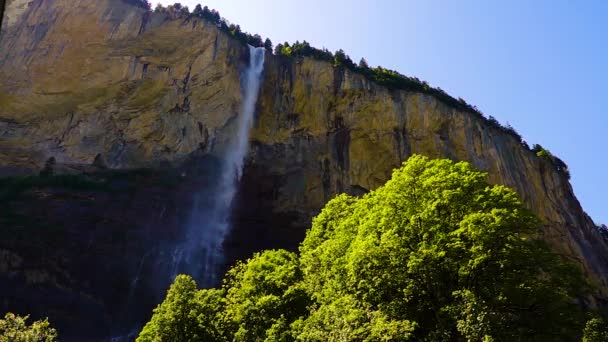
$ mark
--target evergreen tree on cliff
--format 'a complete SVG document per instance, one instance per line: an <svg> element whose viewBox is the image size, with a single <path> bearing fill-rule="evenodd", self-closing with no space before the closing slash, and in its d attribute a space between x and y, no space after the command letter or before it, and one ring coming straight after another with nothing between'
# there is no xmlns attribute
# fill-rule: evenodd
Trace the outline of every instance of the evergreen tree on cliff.
<svg viewBox="0 0 608 342"><path fill-rule="evenodd" d="M273 46L271 40L268 38L266 38L264 42L264 46L267 51L272 52Z"/></svg>

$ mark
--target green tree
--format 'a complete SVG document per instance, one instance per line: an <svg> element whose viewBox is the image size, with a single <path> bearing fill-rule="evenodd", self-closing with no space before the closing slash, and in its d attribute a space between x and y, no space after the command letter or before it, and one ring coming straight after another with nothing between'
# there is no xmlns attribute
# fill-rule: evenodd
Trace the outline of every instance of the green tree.
<svg viewBox="0 0 608 342"><path fill-rule="evenodd" d="M26 322L30 316L21 317L12 313L6 313L4 319L0 319L0 341L15 342L53 342L58 340L58 336L56 330L50 326L50 324L47 319L33 322L30 326Z"/></svg>
<svg viewBox="0 0 608 342"><path fill-rule="evenodd" d="M535 237L540 224L531 213L523 208L515 193L506 187L487 185L486 174L476 171L467 163L412 156L385 185L359 199L342 195L329 202L316 219L300 249L306 288L320 305L319 312L346 297L359 302L353 305L360 310L367 308L384 317L384 322L400 322L403 327L417 326L412 336L419 341L466 340L473 341L492 338L496 341L548 341L574 338L581 330L581 312L574 300L583 288L578 270L566 265ZM365 325L371 323L369 314L353 328L371 331ZM304 334L317 334L319 330L305 321L304 326L312 329Z"/></svg>
<svg viewBox="0 0 608 342"><path fill-rule="evenodd" d="M181 16L186 17L190 15L190 12L188 6L184 6L180 9L179 14Z"/></svg>
<svg viewBox="0 0 608 342"><path fill-rule="evenodd" d="M268 38L266 38L264 42L264 45L265 49L271 52L272 52L273 48L273 45L270 39Z"/></svg>
<svg viewBox="0 0 608 342"><path fill-rule="evenodd" d="M603 318L599 317L594 317L587 322L585 328L583 332L583 342L603 342L608 341L608 324Z"/></svg>
<svg viewBox="0 0 608 342"><path fill-rule="evenodd" d="M222 290L197 290L195 282L187 276L179 276L137 341L189 341L193 340L220 341L566 341L578 339L583 331L583 316L579 299L585 296L588 290L578 269L560 259L538 238L540 221L523 207L515 192L503 186L487 184L487 174L476 171L468 163L411 156L385 185L359 198L342 194L331 200L315 219L300 247L300 256L283 250L266 251L238 264L227 273ZM606 324L600 320L590 320L585 329L585 341L594 342L605 338Z"/></svg>
<svg viewBox="0 0 608 342"><path fill-rule="evenodd" d="M298 285L302 279L302 275L296 254L283 250L271 250L257 254L246 262L238 264L227 273L225 284L226 293L224 318L230 332L231 340L236 341L293 341L290 332L290 324L306 314L309 301L307 294L302 287Z"/></svg>
<svg viewBox="0 0 608 342"><path fill-rule="evenodd" d="M212 289L199 291L196 282L190 277L186 275L178 275L168 291L165 300L155 309L152 318L144 327L137 339L138 342L153 341L212 341L219 340L220 333L218 327L217 314L221 307L221 291Z"/></svg>
<svg viewBox="0 0 608 342"><path fill-rule="evenodd" d="M203 17L203 10L201 5L199 4L197 4L194 9L192 13L195 16L201 18Z"/></svg>
<svg viewBox="0 0 608 342"><path fill-rule="evenodd" d="M408 320L400 320L391 318L381 311L351 295L345 295L335 298L327 304L315 306L309 317L297 321L292 325L293 335L297 336L297 341L313 341L317 342L334 341L409 341L417 324Z"/></svg>
<svg viewBox="0 0 608 342"><path fill-rule="evenodd" d="M369 67L368 63L365 58L361 58L360 63L359 61L358 67L362 69L369 69Z"/></svg>
<svg viewBox="0 0 608 342"><path fill-rule="evenodd" d="M278 44L277 47L278 50L280 46L280 49L277 54L283 55L286 56L291 56L292 54L292 49L288 42L283 43L285 44Z"/></svg>
<svg viewBox="0 0 608 342"><path fill-rule="evenodd" d="M333 65L336 66L342 66L350 69L354 69L356 66L352 61L349 56L345 54L345 52L341 49L339 49L334 55Z"/></svg>
<svg viewBox="0 0 608 342"><path fill-rule="evenodd" d="M255 47L259 47L263 46L263 42L261 36L257 34L256 34L252 36L248 36L248 44L249 44Z"/></svg>

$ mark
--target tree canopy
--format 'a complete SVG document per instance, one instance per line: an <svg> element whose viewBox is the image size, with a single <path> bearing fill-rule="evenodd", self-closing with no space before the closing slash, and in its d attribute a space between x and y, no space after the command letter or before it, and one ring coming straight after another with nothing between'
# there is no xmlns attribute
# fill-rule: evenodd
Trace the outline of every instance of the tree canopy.
<svg viewBox="0 0 608 342"><path fill-rule="evenodd" d="M26 324L29 316L22 317L9 312L5 314L4 319L0 319L0 341L21 342L54 342L58 340L58 336L56 330L50 326L50 323L46 319L33 322L31 325Z"/></svg>
<svg viewBox="0 0 608 342"><path fill-rule="evenodd" d="M487 184L487 174L475 170L468 163L411 156L385 185L359 198L342 194L329 201L313 223L300 247L299 255L282 250L262 252L232 268L228 273L221 289L197 290L194 281L186 276L179 276L137 341L171 340L168 336L182 336L185 342L195 335L184 335L184 329L209 341L567 341L581 338L585 319L578 298L583 298L587 290L579 269L558 257L539 238L539 220L524 208L515 192L504 186ZM601 323L588 324L589 334L602 334Z"/></svg>
<svg viewBox="0 0 608 342"><path fill-rule="evenodd" d="M583 338L583 342L603 342L608 341L608 323L603 317L597 316L599 317L592 317L587 323L584 330Z"/></svg>

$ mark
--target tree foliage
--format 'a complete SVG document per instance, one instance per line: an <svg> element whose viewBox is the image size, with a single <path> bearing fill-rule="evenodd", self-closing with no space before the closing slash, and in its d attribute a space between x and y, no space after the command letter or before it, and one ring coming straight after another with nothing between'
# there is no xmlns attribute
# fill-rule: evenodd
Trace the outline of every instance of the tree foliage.
<svg viewBox="0 0 608 342"><path fill-rule="evenodd" d="M165 7L160 4L158 4L154 11L156 13L163 13L173 19L181 18L187 20L194 18L202 19L207 21L218 27L222 31L230 35L239 41L256 47L265 47L267 50L272 51L272 44L268 37L265 41L257 34L251 34L242 31L239 25L232 24L226 19L222 17L218 11L214 9L210 9L206 6L196 5L193 11L190 14L188 7L180 5L182 3L177 3ZM136 0L128 0L132 2Z"/></svg>
<svg viewBox="0 0 608 342"><path fill-rule="evenodd" d="M270 39L268 38L266 38L264 42L264 45L265 49L272 53L273 49L273 45Z"/></svg>
<svg viewBox="0 0 608 342"><path fill-rule="evenodd" d="M225 284L226 289L224 319L229 327L228 334L235 341L245 341L265 340L274 341L281 340L285 341L290 340L288 322L290 323L307 313L308 297L303 288L298 285L302 279L302 274L297 256L293 253L282 250L275 251L271 250L258 254L245 263L240 263L228 272ZM270 336L281 336L277 340Z"/></svg>
<svg viewBox="0 0 608 342"><path fill-rule="evenodd" d="M21 317L12 313L6 313L4 319L0 319L0 341L21 342L53 342L58 340L58 336L56 330L50 326L48 319L36 321L29 325L26 322L30 316Z"/></svg>
<svg viewBox="0 0 608 342"><path fill-rule="evenodd" d="M608 241L608 226L604 225L606 224L602 224L600 225L596 225L596 228L599 232L602 237Z"/></svg>
<svg viewBox="0 0 608 342"><path fill-rule="evenodd" d="M221 297L220 290L211 290L199 291L195 282L191 277L184 275L178 275L169 289L165 300L155 309L152 318L144 327L136 341L208 341L219 340L220 334L215 322L216 310L220 309L219 302Z"/></svg>
<svg viewBox="0 0 608 342"><path fill-rule="evenodd" d="M592 317L586 324L583 334L583 342L603 342L608 341L608 323L604 318L600 317Z"/></svg>
<svg viewBox="0 0 608 342"><path fill-rule="evenodd" d="M561 173L567 177L567 179L570 179L570 173L567 164L562 160L554 155L548 150L538 144L534 144L531 150L533 152L541 159L549 161L553 166L557 172Z"/></svg>
<svg viewBox="0 0 608 342"><path fill-rule="evenodd" d="M475 170L467 163L413 156L399 168L385 185L359 198L342 194L330 201L316 218L300 247L300 255L280 250L260 253L229 270L221 290L198 290L191 279L180 276L140 336L140 341L152 340L154 336L182 336L184 342L193 335L177 335L186 330L201 335L207 330L207 341L564 341L580 338L583 328L583 313L576 300L583 297L587 288L578 269L562 260L538 239L539 221L523 207L515 192L505 187L486 183L487 175ZM187 318L188 324L176 319L176 315ZM208 296L195 293L215 293L212 301Z"/></svg>
<svg viewBox="0 0 608 342"><path fill-rule="evenodd" d="M409 321L415 323L415 341L480 340L487 336L497 340L514 341L555 340L556 335L566 339L580 333L580 311L572 301L582 287L577 271L561 262L536 237L538 222L532 214L523 208L515 193L504 186L488 186L485 174L473 170L469 164L462 162L454 164L448 160L432 160L416 156L409 159L401 169L396 170L387 184L358 200L343 194L330 202L316 219L300 249L305 282L309 291L318 303L328 305L343 296L354 298L396 321ZM546 317L540 323L536 317Z"/></svg>
<svg viewBox="0 0 608 342"><path fill-rule="evenodd" d="M122 0L125 2L136 6L142 8L146 10L151 10L151 5L150 1L146 0Z"/></svg>

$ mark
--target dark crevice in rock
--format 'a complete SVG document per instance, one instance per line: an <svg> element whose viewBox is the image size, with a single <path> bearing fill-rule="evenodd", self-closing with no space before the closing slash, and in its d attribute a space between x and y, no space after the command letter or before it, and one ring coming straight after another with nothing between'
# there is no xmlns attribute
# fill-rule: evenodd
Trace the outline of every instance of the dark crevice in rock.
<svg viewBox="0 0 608 342"><path fill-rule="evenodd" d="M93 166L100 169L107 169L107 165L105 160L101 154L99 152L95 157L92 163Z"/></svg>
<svg viewBox="0 0 608 342"><path fill-rule="evenodd" d="M332 147L332 156L336 160L339 167L341 171L345 171L349 170L349 165L350 131L345 125L343 117L339 116L336 116L333 122L333 127L329 134Z"/></svg>
<svg viewBox="0 0 608 342"><path fill-rule="evenodd" d="M192 64L190 64L188 71L186 75L182 81L182 89L181 87L182 93L186 93L187 88L190 80L192 67Z"/></svg>
<svg viewBox="0 0 608 342"><path fill-rule="evenodd" d="M142 67L142 79L144 78L147 72L149 65L149 63L144 63Z"/></svg>
<svg viewBox="0 0 608 342"><path fill-rule="evenodd" d="M209 133L208 128L199 122L199 132L201 136L202 140L199 144L199 147L200 151L204 152L208 152L210 149L209 137Z"/></svg>
<svg viewBox="0 0 608 342"><path fill-rule="evenodd" d="M215 38L213 46L213 60L215 61L217 57L218 47L218 41L219 33L218 33Z"/></svg>
<svg viewBox="0 0 608 342"><path fill-rule="evenodd" d="M151 12L147 11L144 11L142 14L142 18L139 30L138 31L138 36L142 34L145 30L150 18Z"/></svg>
<svg viewBox="0 0 608 342"><path fill-rule="evenodd" d="M321 163L322 183L324 194L324 198L326 202L330 197L332 192L331 189L331 164L329 159L325 158Z"/></svg>
<svg viewBox="0 0 608 342"><path fill-rule="evenodd" d="M263 250L281 248L296 251L298 245L304 238L305 230L308 226L310 218L307 214L299 212L281 210L276 207L278 195L277 191L286 183L286 176L270 172L267 168L260 165L247 164L244 170L239 191L235 203L235 209L233 215L233 228L224 245L227 258L227 267L233 264L237 260L243 260L249 258L256 252Z"/></svg>
<svg viewBox="0 0 608 342"><path fill-rule="evenodd" d="M351 184L349 191L348 190L349 195L356 196L361 196L369 192L370 190L356 184Z"/></svg>
<svg viewBox="0 0 608 342"><path fill-rule="evenodd" d="M338 193L339 194L344 192L344 188L342 183L338 178L336 181L336 193Z"/></svg>
<svg viewBox="0 0 608 342"><path fill-rule="evenodd" d="M171 109L169 111L170 114L185 113L189 112L190 108L190 103L189 98L190 97L186 96L183 101L181 105L179 104L177 104Z"/></svg>
<svg viewBox="0 0 608 342"><path fill-rule="evenodd" d="M189 112L190 108L190 101L188 96L186 96L183 101L182 108L183 112Z"/></svg>
<svg viewBox="0 0 608 342"><path fill-rule="evenodd" d="M336 67L334 68L333 69L333 90L334 96L337 95L341 88L344 76L344 69L341 67Z"/></svg>

